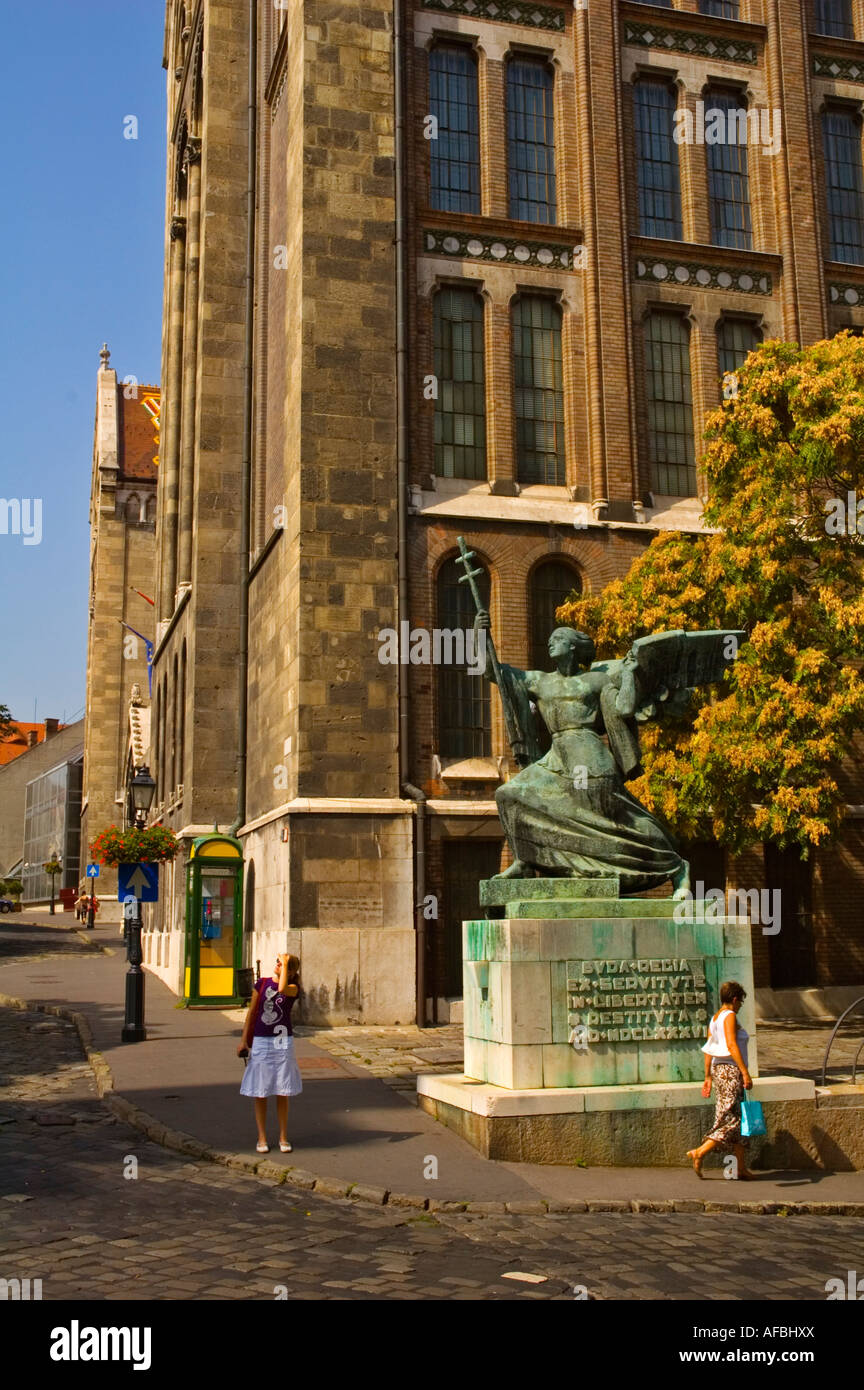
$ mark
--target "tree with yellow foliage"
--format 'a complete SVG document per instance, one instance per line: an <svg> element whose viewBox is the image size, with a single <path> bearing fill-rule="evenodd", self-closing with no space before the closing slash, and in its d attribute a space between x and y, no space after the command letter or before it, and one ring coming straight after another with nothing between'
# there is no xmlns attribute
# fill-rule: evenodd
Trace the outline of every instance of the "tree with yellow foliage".
<svg viewBox="0 0 864 1390"><path fill-rule="evenodd" d="M708 417L704 464L709 498L704 514L707 534L665 533L657 537L624 577L595 596L569 599L558 611L558 620L591 633L601 656L624 655L635 638L661 630L744 629L749 637L721 686L694 692L688 713L640 728L645 773L630 790L686 839L712 838L737 850L758 840L807 849L834 836L843 818L845 800L839 783L841 763L854 755L853 741L864 720L864 684L858 668L864 653L864 341L845 333L805 348L773 340L751 353L737 374L737 394Z"/></svg>

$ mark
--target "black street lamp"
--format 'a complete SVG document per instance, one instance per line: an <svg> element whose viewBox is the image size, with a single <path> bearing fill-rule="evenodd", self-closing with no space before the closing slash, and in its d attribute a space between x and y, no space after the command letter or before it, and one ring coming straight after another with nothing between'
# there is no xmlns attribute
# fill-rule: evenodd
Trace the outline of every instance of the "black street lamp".
<svg viewBox="0 0 864 1390"><path fill-rule="evenodd" d="M126 979L125 1018L121 1038L125 1042L134 1042L146 1040L144 1017L145 978L142 966L143 957L141 939L142 926L140 897L135 898L135 916L126 922L126 935L128 968ZM134 813L136 828L144 828L155 790L155 782L146 766L141 766L129 781L130 803Z"/></svg>
<svg viewBox="0 0 864 1390"><path fill-rule="evenodd" d="M156 784L151 775L148 767L145 765L137 769L130 782L131 803L134 812L136 828L144 828L149 810L153 799Z"/></svg>

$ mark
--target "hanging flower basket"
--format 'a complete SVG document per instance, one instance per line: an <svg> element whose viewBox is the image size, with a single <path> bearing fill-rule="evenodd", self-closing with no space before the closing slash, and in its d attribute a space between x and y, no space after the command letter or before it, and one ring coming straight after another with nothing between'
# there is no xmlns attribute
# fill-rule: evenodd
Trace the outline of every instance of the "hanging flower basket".
<svg viewBox="0 0 864 1390"><path fill-rule="evenodd" d="M93 859L105 865L114 866L127 863L148 862L163 862L172 860L180 847L173 831L163 826L157 825L150 827L121 830L114 825L102 832L90 845L90 853Z"/></svg>

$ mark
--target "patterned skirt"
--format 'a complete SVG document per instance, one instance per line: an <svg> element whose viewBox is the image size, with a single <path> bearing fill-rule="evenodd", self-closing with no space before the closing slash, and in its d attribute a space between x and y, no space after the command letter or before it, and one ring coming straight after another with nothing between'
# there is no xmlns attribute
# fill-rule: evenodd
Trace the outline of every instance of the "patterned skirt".
<svg viewBox="0 0 864 1390"><path fill-rule="evenodd" d="M713 1126L705 1138L713 1141L722 1149L730 1151L739 1144L745 1147L749 1145L749 1139L741 1136L741 1122L740 1105L744 1092L742 1073L736 1064L714 1061L711 1065L712 1078L715 1089L715 1113Z"/></svg>

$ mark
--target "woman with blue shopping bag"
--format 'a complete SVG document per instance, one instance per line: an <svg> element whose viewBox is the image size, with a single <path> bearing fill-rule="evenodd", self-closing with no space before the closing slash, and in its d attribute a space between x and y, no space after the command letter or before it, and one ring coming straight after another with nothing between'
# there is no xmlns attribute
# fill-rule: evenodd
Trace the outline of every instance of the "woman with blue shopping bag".
<svg viewBox="0 0 864 1390"><path fill-rule="evenodd" d="M737 980L721 983L720 992L721 1007L710 1022L707 1041L702 1050L705 1055L705 1078L701 1094L706 1100L711 1096L712 1081L716 1089L714 1125L698 1149L687 1151L697 1175L701 1179L703 1158L715 1148L734 1153L737 1163L737 1179L752 1180L757 1176L746 1168L746 1155L749 1139L742 1134L741 1110L745 1091L752 1089L753 1083L748 1071L747 1056L748 1033L737 1024L737 1014L747 994ZM749 1132L764 1132L764 1124L760 1130L753 1129Z"/></svg>

